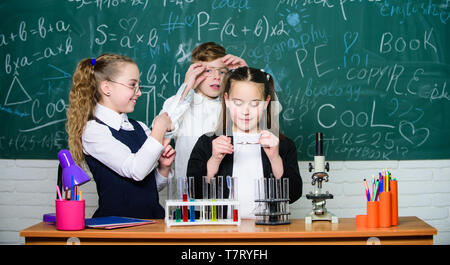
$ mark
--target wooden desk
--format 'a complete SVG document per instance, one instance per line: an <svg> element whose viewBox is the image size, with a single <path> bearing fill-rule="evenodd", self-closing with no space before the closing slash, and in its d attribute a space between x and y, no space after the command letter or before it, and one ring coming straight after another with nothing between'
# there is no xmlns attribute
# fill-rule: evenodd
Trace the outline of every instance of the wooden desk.
<svg viewBox="0 0 450 265"><path fill-rule="evenodd" d="M157 220L158 223L134 227L109 230L93 229L89 228L81 231L57 231L55 225L42 222L21 231L19 235L25 237L25 244L66 244L68 238L78 238L81 244L209 244L330 244L367 244L368 238L378 238L381 244L433 244L433 235L437 235L437 230L417 217L400 217L398 226L389 228L365 229L356 229L355 218L340 218L338 224L332 224L328 222L319 221L309 225L305 225L304 219L292 219L290 225L269 226L265 225L255 225L253 220L242 220L241 226L184 226L166 227L163 220Z"/></svg>

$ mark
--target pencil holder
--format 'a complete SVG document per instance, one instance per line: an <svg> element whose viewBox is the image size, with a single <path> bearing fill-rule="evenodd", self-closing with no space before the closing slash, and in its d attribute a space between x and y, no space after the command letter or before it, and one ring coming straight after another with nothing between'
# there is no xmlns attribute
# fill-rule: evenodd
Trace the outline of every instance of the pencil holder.
<svg viewBox="0 0 450 265"><path fill-rule="evenodd" d="M385 228L387 228L391 226L391 192L383 192L380 194L379 207L380 207L379 212L379 218L380 218L379 222L379 226Z"/></svg>
<svg viewBox="0 0 450 265"><path fill-rule="evenodd" d="M55 200L56 212L56 228L59 230L80 230L84 229L85 225L85 200L76 201L74 200Z"/></svg>
<svg viewBox="0 0 450 265"><path fill-rule="evenodd" d="M379 226L379 202L377 201L371 201L367 202L367 227L370 228L378 228Z"/></svg>
<svg viewBox="0 0 450 265"><path fill-rule="evenodd" d="M356 225L357 229L366 228L367 228L367 215L356 215Z"/></svg>
<svg viewBox="0 0 450 265"><path fill-rule="evenodd" d="M390 181L391 193L391 222L392 226L394 226L398 225L398 182L396 181Z"/></svg>

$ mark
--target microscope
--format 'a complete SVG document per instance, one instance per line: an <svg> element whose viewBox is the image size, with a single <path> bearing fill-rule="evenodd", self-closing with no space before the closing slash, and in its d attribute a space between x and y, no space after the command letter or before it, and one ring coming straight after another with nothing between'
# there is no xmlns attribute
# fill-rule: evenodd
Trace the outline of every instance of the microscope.
<svg viewBox="0 0 450 265"><path fill-rule="evenodd" d="M333 223L338 223L338 217L333 214L327 210L325 206L327 199L333 199L333 195L328 192L322 194L322 181L328 182L329 176L327 172L329 171L329 164L327 161L325 164L325 157L323 154L323 134L317 131L316 136L316 141L314 161L314 166L309 162L309 172L315 171L312 175L312 185L315 186L314 193L310 192L306 194L306 198L312 200L313 209L311 213L305 217L305 224L310 224L314 221L330 221Z"/></svg>

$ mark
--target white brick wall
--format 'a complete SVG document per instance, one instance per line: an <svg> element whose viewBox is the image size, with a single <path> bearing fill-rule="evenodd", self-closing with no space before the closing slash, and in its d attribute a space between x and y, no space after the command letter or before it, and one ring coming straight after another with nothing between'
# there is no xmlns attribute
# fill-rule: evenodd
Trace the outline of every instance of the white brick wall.
<svg viewBox="0 0 450 265"><path fill-rule="evenodd" d="M438 235L434 237L435 244L450 244L450 160L422 160L414 161L330 161L330 181L324 184L323 190L328 191L334 195L334 199L327 202L327 209L340 217L353 217L358 214L365 214L365 204L363 178L367 178L385 168L389 168L394 176L399 180L399 216L417 216L433 226L438 230ZM19 236L19 231L41 221L44 213L54 213L55 188L57 175L57 160L0 160L0 244L24 244L24 239ZM311 181L311 174L307 169L307 162L299 162L300 168L304 186L302 198L290 206L292 214L290 218L303 218L311 209L311 203L304 195L312 190ZM81 187L86 203L86 216L91 217L97 206L97 196L95 184L92 180ZM165 188L160 194L161 203L163 204L166 197Z"/></svg>

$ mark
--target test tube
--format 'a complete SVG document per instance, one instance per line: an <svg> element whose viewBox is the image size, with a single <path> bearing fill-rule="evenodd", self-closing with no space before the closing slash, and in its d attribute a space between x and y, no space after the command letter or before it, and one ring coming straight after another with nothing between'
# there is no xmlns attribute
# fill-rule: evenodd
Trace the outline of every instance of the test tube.
<svg viewBox="0 0 450 265"><path fill-rule="evenodd" d="M203 176L202 179L202 195L204 200L207 200L209 195L208 189L208 185L207 176Z"/></svg>
<svg viewBox="0 0 450 265"><path fill-rule="evenodd" d="M188 182L189 183L188 188L188 195L189 201L195 201L195 184L194 179L195 181L194 177L189 177Z"/></svg>
<svg viewBox="0 0 450 265"><path fill-rule="evenodd" d="M265 198L261 198L262 194L263 194L261 191L261 184L263 180L262 178L258 179L254 179L254 191L255 201L256 213L259 213L263 211L262 207L263 203L263 202L260 201L264 199Z"/></svg>
<svg viewBox="0 0 450 265"><path fill-rule="evenodd" d="M271 200L274 199L274 177L273 179L272 177L268 179L268 186L269 198L267 199Z"/></svg>
<svg viewBox="0 0 450 265"><path fill-rule="evenodd" d="M278 213L282 213L282 204L283 204L281 200L282 198L282 184L281 179L275 179L275 193L277 201L276 204L276 212ZM279 221L281 221L282 215L279 215Z"/></svg>
<svg viewBox="0 0 450 265"><path fill-rule="evenodd" d="M182 177L178 177L176 180L176 185L177 189L176 192L176 196L175 196L177 200L182 200L183 198L183 179Z"/></svg>
<svg viewBox="0 0 450 265"><path fill-rule="evenodd" d="M177 200L182 201L183 189L183 178L181 177L177 177L174 182L176 187L174 199ZM177 222L181 222L181 208L179 207L178 206L175 210L175 214L176 220Z"/></svg>
<svg viewBox="0 0 450 265"><path fill-rule="evenodd" d="M171 177L168 178L167 187L167 200L171 200L172 198L172 192L173 178Z"/></svg>
<svg viewBox="0 0 450 265"><path fill-rule="evenodd" d="M178 206L175 210L175 214L176 222L181 222L181 211L179 207Z"/></svg>
<svg viewBox="0 0 450 265"><path fill-rule="evenodd" d="M219 201L223 199L223 176L218 176L217 179L217 198ZM224 219L223 218L223 206L219 205L217 208L217 218L220 220Z"/></svg>
<svg viewBox="0 0 450 265"><path fill-rule="evenodd" d="M215 202L216 200L216 178L214 177L210 179L210 195L211 201ZM213 221L217 221L217 218L216 205L212 205L211 208L211 220Z"/></svg>
<svg viewBox="0 0 450 265"><path fill-rule="evenodd" d="M283 199L289 199L289 180L288 178L284 178L283 181Z"/></svg>
<svg viewBox="0 0 450 265"><path fill-rule="evenodd" d="M267 178L263 178L261 183L263 191L263 201L261 205L261 212L265 214L268 214L269 212L269 207L268 209L269 204L268 201L270 200L269 183L269 179ZM262 216L260 216L260 219L263 219L265 222L266 215Z"/></svg>
<svg viewBox="0 0 450 265"><path fill-rule="evenodd" d="M261 200L261 180L263 179L255 179L254 181L255 185L254 183L255 191L255 200Z"/></svg>
<svg viewBox="0 0 450 265"><path fill-rule="evenodd" d="M189 201L191 201L191 202L195 200L195 190L194 185L195 185L194 181L194 177L189 177ZM195 222L195 206L190 206L190 222Z"/></svg>
<svg viewBox="0 0 450 265"><path fill-rule="evenodd" d="M231 176L227 175L229 176L226 176L226 183L229 193L229 199L233 199L232 189Z"/></svg>
<svg viewBox="0 0 450 265"><path fill-rule="evenodd" d="M182 179L182 200L184 201L188 201L188 196L189 190L188 181L186 177L185 177L183 178Z"/></svg>
<svg viewBox="0 0 450 265"><path fill-rule="evenodd" d="M188 184L187 179L188 178L184 177L182 179L182 194L183 202L187 202L188 200L188 194L189 190L188 189ZM185 204L182 208L183 208L183 222L188 222L188 208Z"/></svg>
<svg viewBox="0 0 450 265"><path fill-rule="evenodd" d="M281 179L275 179L275 193L276 199L282 199L282 192Z"/></svg>
<svg viewBox="0 0 450 265"><path fill-rule="evenodd" d="M234 192L234 177L233 179L230 175L226 176L226 184L229 192L229 196L227 197L231 200L234 200L235 195ZM237 217L237 211L235 215L234 210L234 205L230 205L227 212L227 218L230 219L232 215L233 216L233 220L234 222ZM235 216L236 214L236 218Z"/></svg>
<svg viewBox="0 0 450 265"><path fill-rule="evenodd" d="M268 184L268 180L267 178L263 178L264 195L265 200L266 199L269 199Z"/></svg>
<svg viewBox="0 0 450 265"><path fill-rule="evenodd" d="M202 179L202 197L203 201L207 201L209 196L208 184L208 180L207 176L203 176ZM209 214L209 206L205 205L206 206L203 206L204 211L202 214L202 220L205 221L205 219L210 219Z"/></svg>
<svg viewBox="0 0 450 265"><path fill-rule="evenodd" d="M227 183L229 191L229 197L230 199L235 200L238 198L237 181L237 177L235 177L227 176Z"/></svg>
<svg viewBox="0 0 450 265"><path fill-rule="evenodd" d="M269 201L268 203L270 216L269 217L269 222L276 222L277 218L275 215L271 215L277 212L276 202L274 201L275 197L275 183L274 178L271 174L271 176L268 180Z"/></svg>
<svg viewBox="0 0 450 265"><path fill-rule="evenodd" d="M283 181L283 199L287 199L286 200L284 203L285 220L283 221L288 221L289 207L289 180L288 178L284 178Z"/></svg>

